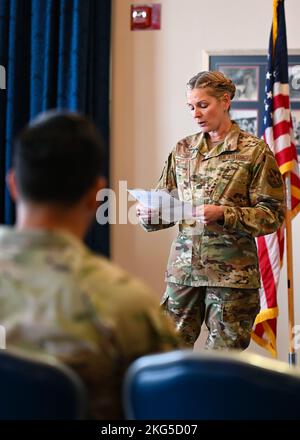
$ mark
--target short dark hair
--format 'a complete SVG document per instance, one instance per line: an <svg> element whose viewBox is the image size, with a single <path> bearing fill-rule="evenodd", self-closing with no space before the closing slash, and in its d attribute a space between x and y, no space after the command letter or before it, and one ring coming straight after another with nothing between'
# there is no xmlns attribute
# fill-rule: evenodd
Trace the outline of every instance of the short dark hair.
<svg viewBox="0 0 300 440"><path fill-rule="evenodd" d="M76 113L65 111L51 111L41 114L28 125L24 129L14 143L13 164L20 196L26 200L37 202L49 202L59 204L72 205L79 201L101 174L104 148L102 139L93 123L86 117Z"/></svg>

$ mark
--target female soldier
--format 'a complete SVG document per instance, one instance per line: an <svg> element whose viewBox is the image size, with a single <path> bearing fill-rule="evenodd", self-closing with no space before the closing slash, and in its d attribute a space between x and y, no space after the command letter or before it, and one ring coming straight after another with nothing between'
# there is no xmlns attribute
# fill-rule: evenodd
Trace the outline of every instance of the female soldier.
<svg viewBox="0 0 300 440"><path fill-rule="evenodd" d="M200 132L180 140L168 157L157 188L170 192L176 189L180 200L191 203L194 207L195 219L179 223L179 233L172 245L166 275L167 287L162 302L164 309L174 320L178 331L187 346L193 346L200 333L204 319L209 331L205 347L217 349L245 349L249 345L253 323L259 310L259 296L260 278L257 251L254 237L269 234L277 230L284 220L284 189L282 179L273 154L263 140L241 130L237 124L231 121L229 113L230 105L235 93L235 87L231 80L218 71L207 72L203 71L194 76L187 84L187 104L193 117L200 128ZM151 221L153 212L138 204L137 212L141 225L148 231L153 231L174 225Z"/></svg>

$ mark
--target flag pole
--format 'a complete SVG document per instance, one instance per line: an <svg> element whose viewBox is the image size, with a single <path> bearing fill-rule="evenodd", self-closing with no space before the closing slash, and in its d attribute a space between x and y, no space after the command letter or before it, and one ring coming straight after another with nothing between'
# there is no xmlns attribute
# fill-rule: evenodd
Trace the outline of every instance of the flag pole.
<svg viewBox="0 0 300 440"><path fill-rule="evenodd" d="M290 172L288 172L285 179L286 185L286 194L287 206L285 218L286 234L286 244L287 266L287 277L288 299L288 315L289 337L289 351L288 360L290 365L296 365L296 354L295 352L293 332L295 323L294 322L294 291L293 268L293 259L292 236L292 215L291 192L291 176Z"/></svg>

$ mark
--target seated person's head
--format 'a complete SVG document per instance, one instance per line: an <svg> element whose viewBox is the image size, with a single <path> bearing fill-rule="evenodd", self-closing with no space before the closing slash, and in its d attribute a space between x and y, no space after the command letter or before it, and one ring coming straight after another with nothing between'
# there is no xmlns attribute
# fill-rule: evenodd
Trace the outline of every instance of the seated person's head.
<svg viewBox="0 0 300 440"><path fill-rule="evenodd" d="M101 176L101 170L103 150L102 140L94 125L87 118L75 113L64 111L49 111L39 116L24 129L15 142L13 158L13 167L8 176L8 182L11 193L17 204L34 209L38 208L54 212L67 213L76 209L85 216L89 223L94 215L96 207L96 192L104 186L104 180Z"/></svg>

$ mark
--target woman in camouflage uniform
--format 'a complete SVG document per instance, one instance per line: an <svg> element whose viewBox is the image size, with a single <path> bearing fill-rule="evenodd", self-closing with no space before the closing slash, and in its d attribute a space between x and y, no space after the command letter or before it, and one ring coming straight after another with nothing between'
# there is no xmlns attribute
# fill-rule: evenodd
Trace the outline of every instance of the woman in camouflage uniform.
<svg viewBox="0 0 300 440"><path fill-rule="evenodd" d="M200 128L200 132L180 140L169 155L157 188L171 192L176 190L180 200L192 203L196 218L186 219L179 224L179 233L172 245L166 275L167 287L161 304L175 322L178 331L187 346L193 346L200 333L204 319L209 331L205 347L216 349L245 349L249 345L253 323L259 310L259 296L260 278L257 251L254 237L269 234L277 230L284 220L284 189L281 175L272 152L263 140L241 130L237 124L231 121L229 113L230 105L235 93L235 87L231 80L219 72L200 72L187 83L187 103L193 117ZM154 231L169 227L175 223L152 222L154 213L138 204L137 214L145 231Z"/></svg>

